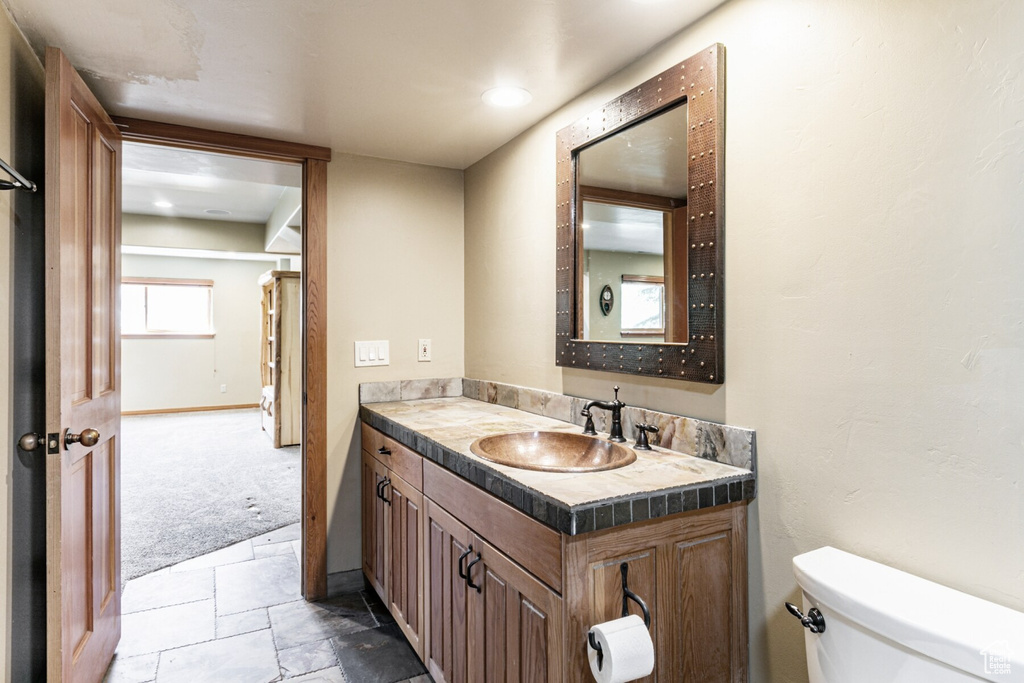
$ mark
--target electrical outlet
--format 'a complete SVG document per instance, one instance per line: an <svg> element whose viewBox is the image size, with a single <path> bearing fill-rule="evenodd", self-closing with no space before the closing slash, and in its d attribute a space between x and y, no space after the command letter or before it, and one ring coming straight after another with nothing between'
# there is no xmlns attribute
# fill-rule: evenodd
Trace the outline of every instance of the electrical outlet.
<svg viewBox="0 0 1024 683"><path fill-rule="evenodd" d="M431 339L420 339L418 346L418 362L427 362L431 361Z"/></svg>
<svg viewBox="0 0 1024 683"><path fill-rule="evenodd" d="M227 391L227 386L226 384L222 384L221 386L220 384L220 392L222 393L226 393Z"/></svg>

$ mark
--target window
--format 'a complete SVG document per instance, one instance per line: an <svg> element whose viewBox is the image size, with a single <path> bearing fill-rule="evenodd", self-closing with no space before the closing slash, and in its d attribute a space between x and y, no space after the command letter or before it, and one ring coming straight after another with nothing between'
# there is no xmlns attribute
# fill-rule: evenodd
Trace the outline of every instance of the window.
<svg viewBox="0 0 1024 683"><path fill-rule="evenodd" d="M621 335L626 336L662 336L665 332L665 294L664 277L658 276L621 275Z"/></svg>
<svg viewBox="0 0 1024 683"><path fill-rule="evenodd" d="M121 323L122 337L213 337L212 298L213 280L160 279L144 278L123 278L122 283Z"/></svg>

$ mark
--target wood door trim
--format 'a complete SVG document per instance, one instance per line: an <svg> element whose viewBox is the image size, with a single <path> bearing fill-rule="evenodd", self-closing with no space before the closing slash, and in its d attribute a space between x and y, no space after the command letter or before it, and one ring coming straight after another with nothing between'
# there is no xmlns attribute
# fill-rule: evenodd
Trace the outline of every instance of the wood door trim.
<svg viewBox="0 0 1024 683"><path fill-rule="evenodd" d="M327 316L326 301L327 279L326 249L327 233L327 162L332 156L329 148L152 121L120 117L113 117L125 141L164 145L203 151L298 163L303 165L302 231L303 367L303 388L304 396L302 454L302 555L301 584L303 597L310 602L327 598L327 486L326 482L327 434L326 376L327 366Z"/></svg>
<svg viewBox="0 0 1024 683"><path fill-rule="evenodd" d="M298 161L313 159L327 162L331 160L332 152L330 148L259 137L133 118L114 116L113 121L126 140L178 147L184 147L201 151L226 153L284 161Z"/></svg>

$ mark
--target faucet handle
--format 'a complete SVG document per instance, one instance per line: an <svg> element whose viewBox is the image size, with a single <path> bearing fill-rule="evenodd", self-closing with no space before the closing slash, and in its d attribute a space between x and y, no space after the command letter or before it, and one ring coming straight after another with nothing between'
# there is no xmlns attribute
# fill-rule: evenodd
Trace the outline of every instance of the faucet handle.
<svg viewBox="0 0 1024 683"><path fill-rule="evenodd" d="M636 427L637 432L636 443L634 448L640 450L652 450L650 444L649 445L648 433L657 433L659 430L657 426L645 424L637 424Z"/></svg>
<svg viewBox="0 0 1024 683"><path fill-rule="evenodd" d="M618 387L617 385L613 387L614 393L614 401L618 403L618 397L619 385Z"/></svg>

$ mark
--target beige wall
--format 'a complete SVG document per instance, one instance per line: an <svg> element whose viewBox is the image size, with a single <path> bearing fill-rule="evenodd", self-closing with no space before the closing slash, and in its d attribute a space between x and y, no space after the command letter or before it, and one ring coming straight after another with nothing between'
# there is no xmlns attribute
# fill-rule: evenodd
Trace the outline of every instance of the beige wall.
<svg viewBox="0 0 1024 683"><path fill-rule="evenodd" d="M131 411L255 404L260 400L261 382L259 373L260 341L261 290L257 282L260 275L275 266L273 262L241 261L133 255L124 255L122 259L123 276L210 279L214 281L213 296L215 338L209 339L141 339L127 338L122 340L122 411ZM219 390L222 384L228 385L225 394Z"/></svg>
<svg viewBox="0 0 1024 683"><path fill-rule="evenodd" d="M1018 609L1024 609L1024 457L1024 283L1019 262L1024 251L1024 98L1023 3L733 0L642 59L466 171L466 365L467 375L605 398L617 382L626 403L718 420L758 430L760 494L750 511L750 601L752 681L806 681L802 632L781 605L797 596L790 563L794 555L829 543ZM554 132L612 97L718 40L727 47L727 383L718 388L554 367Z"/></svg>
<svg viewBox="0 0 1024 683"><path fill-rule="evenodd" d="M328 506L329 510L328 569L332 572L360 567L360 482L357 387L359 382L463 375L464 344L463 197L462 172L338 154L329 165L327 258L328 266ZM354 340L390 340L390 366L353 368ZM431 338L433 362L416 362L417 339Z"/></svg>
<svg viewBox="0 0 1024 683"><path fill-rule="evenodd" d="M10 680L11 568L11 543L12 469L16 461L11 408L11 337L16 326L11 314L13 238L16 221L24 219L15 215L15 192L0 192L0 265L0 340L0 381L4 389L0 392L0 441L4 458L3 481L0 491L0 616L0 677ZM25 168L26 159L19 159L15 153L16 142L24 117L19 117L19 88L29 84L38 93L42 93L44 80L42 66L10 19L5 8L0 13L0 157L16 168ZM29 178L39 183L42 178Z"/></svg>
<svg viewBox="0 0 1024 683"><path fill-rule="evenodd" d="M122 245L200 249L223 251L264 252L264 224L182 218L173 218L136 214L123 214L122 219Z"/></svg>

